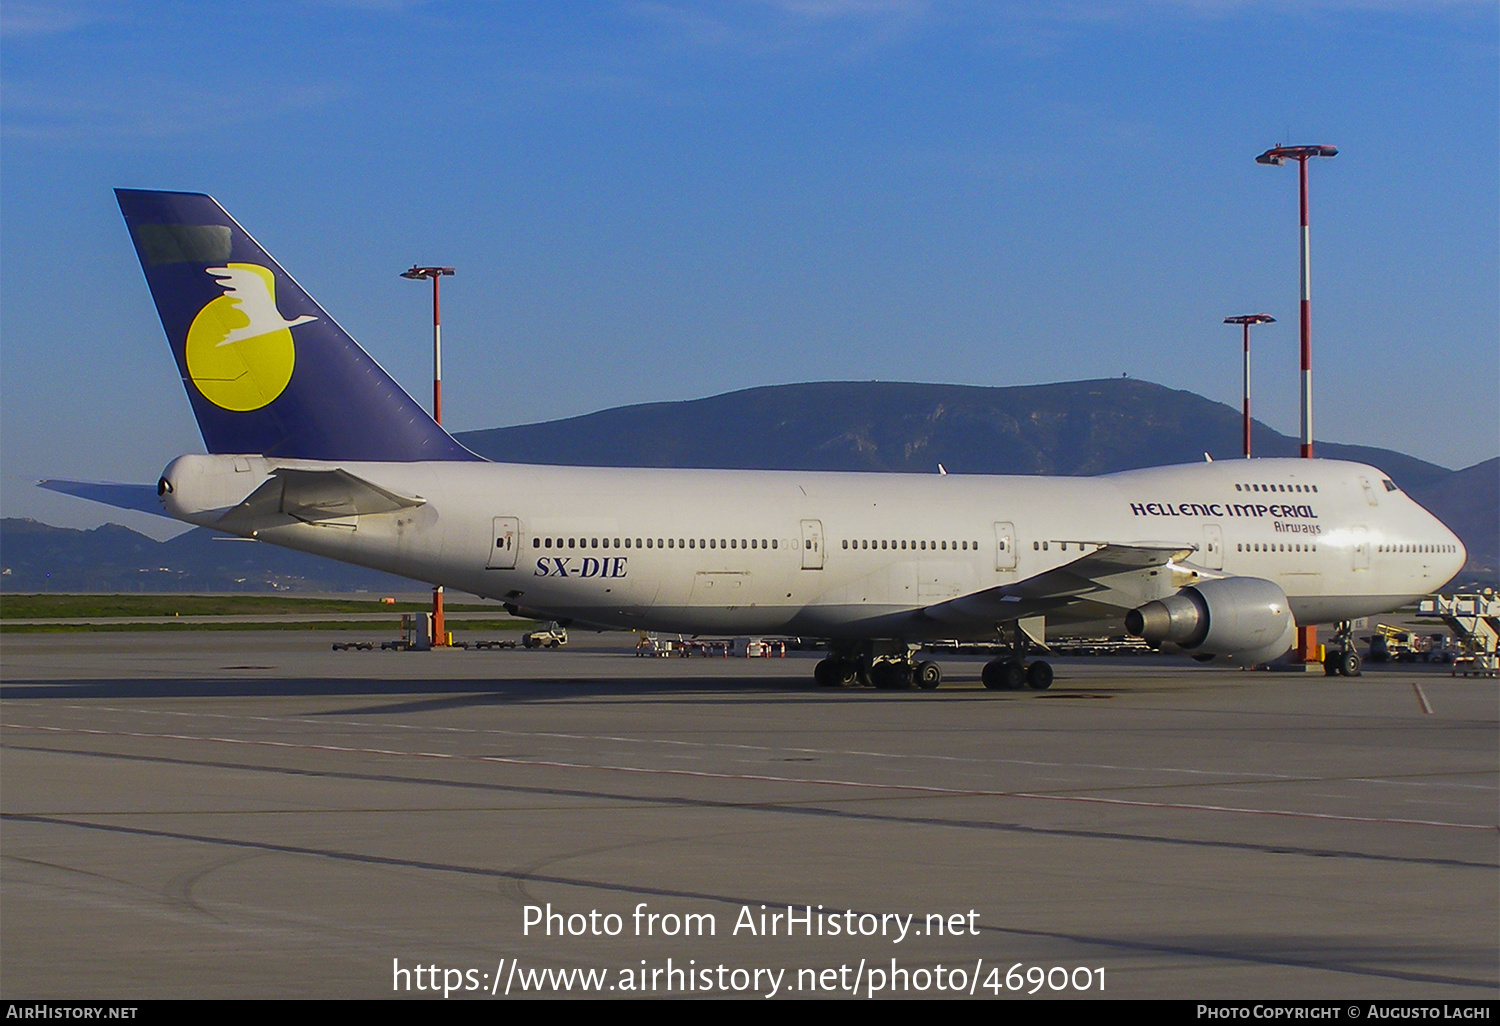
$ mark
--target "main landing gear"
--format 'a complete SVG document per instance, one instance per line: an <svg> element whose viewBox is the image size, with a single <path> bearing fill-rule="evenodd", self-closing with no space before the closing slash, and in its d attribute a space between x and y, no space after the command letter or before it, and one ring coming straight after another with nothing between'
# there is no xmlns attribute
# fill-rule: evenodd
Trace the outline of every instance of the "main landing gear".
<svg viewBox="0 0 1500 1026"><path fill-rule="evenodd" d="M1032 645L1031 640L1018 626L1015 631L1010 653L985 664L980 677L985 687L992 690L1019 690L1026 687L1035 690L1045 690L1051 686L1054 678L1053 668L1048 662L1040 660L1027 662L1026 657Z"/></svg>
<svg viewBox="0 0 1500 1026"><path fill-rule="evenodd" d="M1026 687L1035 690L1045 690L1051 686L1054 678L1054 671L1049 662L1041 660L1029 662L1010 656L994 659L983 667L981 678L986 688L993 690L1019 690Z"/></svg>
<svg viewBox="0 0 1500 1026"><path fill-rule="evenodd" d="M873 642L854 650L836 651L815 665L814 676L817 685L825 687L847 687L857 685L868 685L883 690L905 690L914 687L924 690L935 690L942 681L941 667L935 662L915 659L918 651L900 642Z"/></svg>
<svg viewBox="0 0 1500 1026"><path fill-rule="evenodd" d="M871 686L879 690L936 689L942 682L942 671L937 663L917 658L920 653L916 647L900 641L875 641L848 648L836 649L815 665L814 680L820 687L837 688L856 686ZM1050 663L1042 660L1027 660L1026 656L1033 643L1018 629L1010 653L986 664L981 672L985 688L996 690L1045 690L1053 684L1054 672Z"/></svg>
<svg viewBox="0 0 1500 1026"><path fill-rule="evenodd" d="M1351 621L1346 620L1337 623L1336 630L1337 647L1329 650L1324 658L1324 671L1327 676L1359 677L1362 672L1362 661L1352 640L1353 626Z"/></svg>

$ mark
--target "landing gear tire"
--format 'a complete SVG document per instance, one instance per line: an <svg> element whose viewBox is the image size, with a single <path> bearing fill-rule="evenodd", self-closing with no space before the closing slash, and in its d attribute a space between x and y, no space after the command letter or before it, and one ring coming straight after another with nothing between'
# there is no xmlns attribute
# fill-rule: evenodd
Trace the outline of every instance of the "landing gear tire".
<svg viewBox="0 0 1500 1026"><path fill-rule="evenodd" d="M940 685L942 677L941 669L936 662L924 661L916 664L913 671L913 678L917 687L923 690L934 690Z"/></svg>
<svg viewBox="0 0 1500 1026"><path fill-rule="evenodd" d="M1362 664L1361 659L1357 652L1351 649L1343 652L1339 658L1338 669L1340 674L1347 677L1359 677L1362 672Z"/></svg>
<svg viewBox="0 0 1500 1026"><path fill-rule="evenodd" d="M1027 678L1026 666L1021 660L1012 660L1005 664L1004 672L1007 690L1020 690L1025 687Z"/></svg>
<svg viewBox="0 0 1500 1026"><path fill-rule="evenodd" d="M839 683L835 677L834 660L826 658L816 664L814 670L814 680L817 686L828 688L838 687Z"/></svg>
<svg viewBox="0 0 1500 1026"><path fill-rule="evenodd" d="M870 674L871 681L875 688L883 690L900 690L912 687L912 669L907 663L881 662L871 667Z"/></svg>
<svg viewBox="0 0 1500 1026"><path fill-rule="evenodd" d="M858 679L858 668L849 660L829 656L815 665L814 676L815 681L819 687L837 688L852 686Z"/></svg>
<svg viewBox="0 0 1500 1026"><path fill-rule="evenodd" d="M1001 661L992 661L985 664L982 669L981 678L984 688L992 690L1001 690L1005 689L1004 672L1005 663Z"/></svg>
<svg viewBox="0 0 1500 1026"><path fill-rule="evenodd" d="M992 690L1018 690L1026 685L1027 677L1026 666L1019 661L1007 659L998 659L985 664L981 677L985 687Z"/></svg>
<svg viewBox="0 0 1500 1026"><path fill-rule="evenodd" d="M1047 690L1053 682L1054 676L1053 668L1047 662L1039 660L1030 664L1026 669L1026 680L1027 686L1034 690Z"/></svg>

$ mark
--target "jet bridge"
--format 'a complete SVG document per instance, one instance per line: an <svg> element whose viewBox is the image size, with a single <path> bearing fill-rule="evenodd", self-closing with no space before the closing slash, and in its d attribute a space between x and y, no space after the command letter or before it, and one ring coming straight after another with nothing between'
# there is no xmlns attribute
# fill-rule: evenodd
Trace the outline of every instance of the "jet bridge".
<svg viewBox="0 0 1500 1026"><path fill-rule="evenodd" d="M1435 595L1421 601L1418 612L1422 615L1440 617L1459 640L1462 653L1453 663L1453 674L1495 677L1500 669L1500 623L1500 599L1491 591L1480 594Z"/></svg>

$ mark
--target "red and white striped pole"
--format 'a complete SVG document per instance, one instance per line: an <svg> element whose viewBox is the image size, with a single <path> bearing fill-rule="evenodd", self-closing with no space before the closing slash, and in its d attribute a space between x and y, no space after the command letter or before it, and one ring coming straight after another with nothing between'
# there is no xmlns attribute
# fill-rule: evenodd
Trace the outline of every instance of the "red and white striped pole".
<svg viewBox="0 0 1500 1026"><path fill-rule="evenodd" d="M1274 323L1276 319L1264 313L1260 314L1226 317L1223 323L1243 325L1243 369L1242 373L1243 387L1243 454L1246 459L1251 458L1251 415L1250 364L1249 329L1252 324Z"/></svg>
<svg viewBox="0 0 1500 1026"><path fill-rule="evenodd" d="M1251 459L1252 453L1250 366L1249 322L1243 324L1243 355L1242 360L1243 398L1243 422L1242 426L1244 458Z"/></svg>
<svg viewBox="0 0 1500 1026"><path fill-rule="evenodd" d="M1331 145L1274 147L1256 158L1259 163L1279 166L1288 158L1299 162L1299 192L1301 247L1301 284L1300 307L1301 333L1301 457L1309 459L1313 456L1310 285L1310 238L1307 163L1313 157L1336 157L1338 150ZM1307 663L1318 662L1317 628L1313 626L1298 626L1295 659Z"/></svg>
<svg viewBox="0 0 1500 1026"><path fill-rule="evenodd" d="M1312 395L1310 285L1310 233L1307 166L1308 158L1302 155L1299 159L1299 194L1301 245L1300 344L1301 418L1301 458L1313 458Z"/></svg>
<svg viewBox="0 0 1500 1026"><path fill-rule="evenodd" d="M441 339L440 316L440 274L433 274L431 277L433 293L433 358L434 374L433 397L433 416L436 423L441 424Z"/></svg>
<svg viewBox="0 0 1500 1026"><path fill-rule="evenodd" d="M1301 385L1301 458L1313 458L1313 448L1310 286L1310 224L1307 168L1308 160L1314 157L1332 157L1338 154L1336 147L1324 145L1308 146L1278 146L1267 151L1256 158L1259 163L1279 166L1290 158L1299 163L1299 189L1301 262L1301 282L1300 305L1301 335L1300 369Z"/></svg>
<svg viewBox="0 0 1500 1026"><path fill-rule="evenodd" d="M433 312L433 418L436 423L441 424L441 339L440 316L440 277L454 275L454 267L414 266L402 273L402 277L415 280L431 279L433 292L432 304ZM444 611L444 588L440 585L433 589L433 617L431 643L434 647L444 646L447 642Z"/></svg>

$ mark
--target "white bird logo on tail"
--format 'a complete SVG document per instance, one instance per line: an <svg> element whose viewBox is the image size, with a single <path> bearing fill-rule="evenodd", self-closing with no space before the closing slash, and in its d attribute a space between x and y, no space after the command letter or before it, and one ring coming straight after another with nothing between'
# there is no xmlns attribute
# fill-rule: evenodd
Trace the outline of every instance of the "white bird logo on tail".
<svg viewBox="0 0 1500 1026"><path fill-rule="evenodd" d="M316 320L314 316L304 315L289 321L284 319L277 308L265 278L254 270L238 267L209 267L207 273L217 278L224 289L224 296L233 302L237 311L249 320L246 326L234 329L216 346L221 347Z"/></svg>

